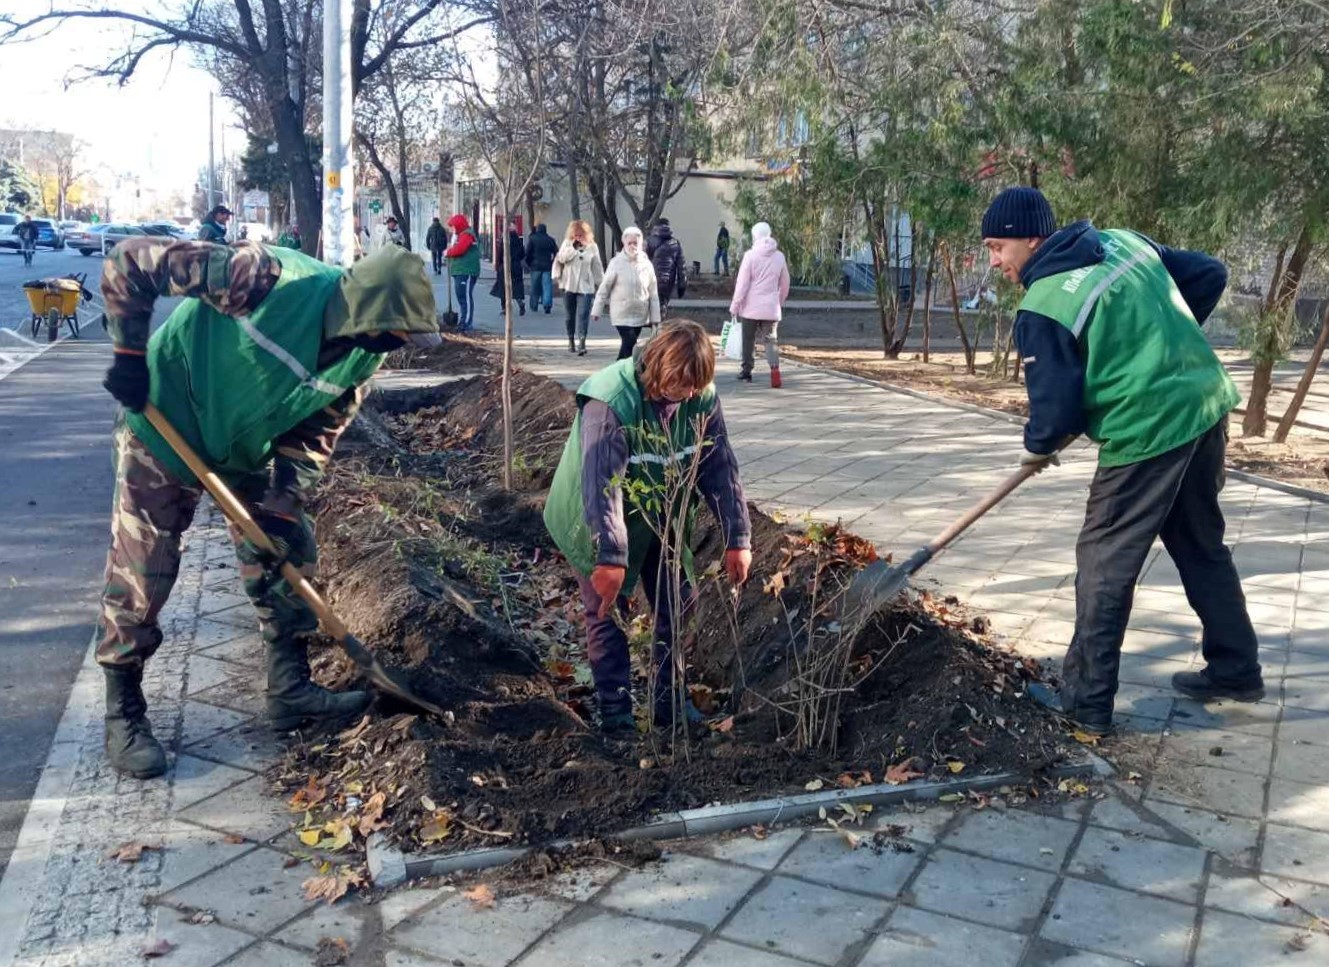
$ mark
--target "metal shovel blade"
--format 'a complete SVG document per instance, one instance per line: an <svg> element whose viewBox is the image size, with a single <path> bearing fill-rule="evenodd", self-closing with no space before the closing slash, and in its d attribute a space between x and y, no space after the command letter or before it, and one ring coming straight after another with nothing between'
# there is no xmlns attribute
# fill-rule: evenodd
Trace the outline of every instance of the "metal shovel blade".
<svg viewBox="0 0 1329 967"><path fill-rule="evenodd" d="M860 626L865 623L875 614L892 603L907 586L910 574L907 564L892 566L879 559L869 564L856 574L845 594L842 606L842 624Z"/></svg>
<svg viewBox="0 0 1329 967"><path fill-rule="evenodd" d="M369 649L348 631L343 638L338 639L338 643L370 682L380 691L410 706L445 720L449 719L449 713L437 705L416 695L405 685L397 681L390 671L382 665Z"/></svg>

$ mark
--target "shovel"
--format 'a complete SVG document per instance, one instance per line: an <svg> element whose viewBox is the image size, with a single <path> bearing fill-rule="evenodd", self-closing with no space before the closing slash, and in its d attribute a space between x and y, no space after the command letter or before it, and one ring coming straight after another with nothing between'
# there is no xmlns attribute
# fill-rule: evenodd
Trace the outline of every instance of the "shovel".
<svg viewBox="0 0 1329 967"><path fill-rule="evenodd" d="M458 315L453 306L453 287L451 283L451 269L449 264L446 271L446 283L448 302L448 307L442 317L442 322L443 326L456 328L458 321Z"/></svg>
<svg viewBox="0 0 1329 967"><path fill-rule="evenodd" d="M383 692L410 706L443 719L449 718L449 714L442 708L419 697L392 678L370 650L353 635L296 567L288 562L282 562L281 575L315 613L323 626L371 684ZM270 539L218 475L209 468L153 404L149 403L142 410L145 416L205 487L230 521L237 525L249 540L263 551L274 555L278 552Z"/></svg>
<svg viewBox="0 0 1329 967"><path fill-rule="evenodd" d="M909 578L989 511L1008 496L1019 486L1042 468L1038 466L1022 467L985 496L927 544L920 548L901 564L890 566L884 561L875 561L865 567L855 576L845 594L841 611L843 624L850 627L854 634L879 612L890 605L907 586Z"/></svg>

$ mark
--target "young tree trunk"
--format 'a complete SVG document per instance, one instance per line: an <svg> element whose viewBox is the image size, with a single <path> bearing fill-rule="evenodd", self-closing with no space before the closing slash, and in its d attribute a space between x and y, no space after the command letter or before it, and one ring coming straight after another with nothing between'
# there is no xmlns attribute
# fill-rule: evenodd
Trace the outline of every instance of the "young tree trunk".
<svg viewBox="0 0 1329 967"><path fill-rule="evenodd" d="M971 343L963 323L954 267L954 257L949 246L945 246L945 262L951 295L952 310L955 324L961 339L966 365L966 371L971 375L975 375L975 349Z"/></svg>
<svg viewBox="0 0 1329 967"><path fill-rule="evenodd" d="M922 359L925 364L929 362L930 356L930 343L934 278L934 268L937 251L937 244L934 238L929 250L928 263L925 279L925 297L922 342Z"/></svg>
<svg viewBox="0 0 1329 967"><path fill-rule="evenodd" d="M509 491L513 489L514 437L512 410L511 380L513 337L512 309L513 293L511 266L511 240L505 237L501 270L503 274L504 302L504 339L501 384L501 396L503 443L503 463L502 476L504 489ZM505 190L501 225L505 233L509 217L507 195Z"/></svg>
<svg viewBox="0 0 1329 967"><path fill-rule="evenodd" d="M321 235L321 195L301 121L294 104L288 97L271 103L271 112L280 153L290 174L297 223L301 230L302 250L308 255L316 255Z"/></svg>
<svg viewBox="0 0 1329 967"><path fill-rule="evenodd" d="M1329 299L1326 299L1322 308L1319 334L1292 399L1277 427L1273 438L1275 442L1281 443L1285 442L1307 395L1329 341Z"/></svg>
<svg viewBox="0 0 1329 967"><path fill-rule="evenodd" d="M891 290L892 286L888 277L890 266L889 236L870 202L865 198L862 203L863 211L868 230L870 249L874 272L874 290L879 316L879 322L882 338L884 358L891 358L891 351L895 341L896 303Z"/></svg>
<svg viewBox="0 0 1329 967"><path fill-rule="evenodd" d="M1310 225L1307 221L1302 227L1292 253L1275 284L1271 285L1270 297L1265 306L1266 324L1261 344L1255 347L1251 390L1242 424L1243 436L1263 437L1267 429L1267 405L1272 386L1272 371L1279 355L1279 327L1285 324L1280 317L1293 310L1300 283L1313 248Z"/></svg>
<svg viewBox="0 0 1329 967"><path fill-rule="evenodd" d="M909 297L905 311L905 317L902 330L898 338L893 345L892 358L898 358L907 344L907 340L910 333L915 315L917 274L917 263L914 250L911 243L911 253L909 279ZM912 237L916 239L916 234Z"/></svg>

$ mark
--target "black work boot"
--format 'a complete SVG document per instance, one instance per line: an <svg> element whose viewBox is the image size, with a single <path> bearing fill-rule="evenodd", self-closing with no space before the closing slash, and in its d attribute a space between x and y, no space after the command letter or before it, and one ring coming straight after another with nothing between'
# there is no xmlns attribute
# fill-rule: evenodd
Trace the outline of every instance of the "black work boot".
<svg viewBox="0 0 1329 967"><path fill-rule="evenodd" d="M1254 683L1242 686L1225 685L1211 680L1206 669L1198 672L1179 672L1174 674L1171 681L1174 689L1191 698L1203 702L1225 698L1243 702L1255 702L1264 698L1265 690L1262 681L1257 679Z"/></svg>
<svg viewBox="0 0 1329 967"><path fill-rule="evenodd" d="M267 714L274 729L281 732L290 731L318 721L338 721L360 713L369 705L370 697L367 692L353 691L334 693L311 682L307 642L300 638L287 637L268 644L268 661Z"/></svg>
<svg viewBox="0 0 1329 967"><path fill-rule="evenodd" d="M143 668L139 666L103 666L106 686L105 750L108 761L117 772L139 779L148 779L160 776L167 770L167 760L163 748L153 735L146 714L146 703L141 687Z"/></svg>
<svg viewBox="0 0 1329 967"><path fill-rule="evenodd" d="M1062 718L1075 729L1092 736L1106 736L1112 732L1112 720L1088 719L1066 708L1056 690L1042 682L1030 682L1026 688L1026 693L1031 700Z"/></svg>

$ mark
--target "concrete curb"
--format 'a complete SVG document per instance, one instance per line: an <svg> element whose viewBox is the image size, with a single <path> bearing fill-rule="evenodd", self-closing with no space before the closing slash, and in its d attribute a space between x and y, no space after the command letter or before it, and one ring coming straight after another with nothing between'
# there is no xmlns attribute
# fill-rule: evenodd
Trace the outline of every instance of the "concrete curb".
<svg viewBox="0 0 1329 967"><path fill-rule="evenodd" d="M770 824L807 817L841 805L886 805L914 801L935 801L946 795L983 791L1026 781L1026 777L1013 773L1000 774L941 782L910 783L902 785L877 784L850 789L836 789L678 811L659 815L652 822L611 835L623 840L661 840L713 834L759 824ZM535 847L501 847L476 849L453 854L404 854L376 835L367 844L367 858L371 879L378 888L390 888L407 880L489 868L519 860ZM1050 778L1111 777L1116 771L1102 758L1089 752L1084 761L1061 766L1046 773ZM557 841L552 846L569 846L571 841Z"/></svg>
<svg viewBox="0 0 1329 967"><path fill-rule="evenodd" d="M1017 415L983 406L936 396L895 384L841 371L832 367L800 360L790 359L794 366L804 367L827 373L848 380L873 386L924 401L982 415L1022 427L1025 419ZM1227 475L1235 480L1322 503L1329 503L1329 493L1312 490L1235 468L1229 465L1226 469Z"/></svg>

